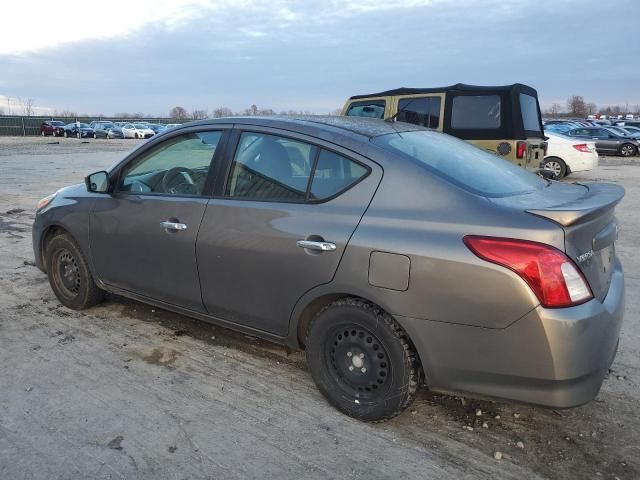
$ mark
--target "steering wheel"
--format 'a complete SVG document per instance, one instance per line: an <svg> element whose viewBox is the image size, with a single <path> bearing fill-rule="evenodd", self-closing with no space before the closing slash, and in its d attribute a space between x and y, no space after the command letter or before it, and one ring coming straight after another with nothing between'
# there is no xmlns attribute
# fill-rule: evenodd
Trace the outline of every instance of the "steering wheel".
<svg viewBox="0 0 640 480"><path fill-rule="evenodd" d="M174 167L166 171L162 179L163 190L165 193L178 194L180 193L193 194L197 193L192 170L186 167Z"/></svg>

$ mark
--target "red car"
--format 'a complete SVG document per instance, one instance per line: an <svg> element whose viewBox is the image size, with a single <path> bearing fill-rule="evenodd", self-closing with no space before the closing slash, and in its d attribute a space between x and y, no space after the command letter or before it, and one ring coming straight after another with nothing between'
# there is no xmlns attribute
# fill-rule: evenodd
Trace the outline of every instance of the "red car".
<svg viewBox="0 0 640 480"><path fill-rule="evenodd" d="M57 136L62 136L64 133L64 126L65 126L64 122L60 121L50 120L52 121L45 121L40 125L41 135L44 136L50 135Z"/></svg>

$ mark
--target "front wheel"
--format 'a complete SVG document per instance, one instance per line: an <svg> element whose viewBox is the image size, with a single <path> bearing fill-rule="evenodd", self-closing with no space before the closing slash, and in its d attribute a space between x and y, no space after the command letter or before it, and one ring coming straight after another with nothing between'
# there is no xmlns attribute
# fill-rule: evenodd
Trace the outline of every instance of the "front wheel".
<svg viewBox="0 0 640 480"><path fill-rule="evenodd" d="M417 388L420 369L414 350L404 332L392 317L377 307L360 299L341 299L324 308L312 321L306 337L306 358L312 377L320 390L331 404L345 414L364 421L382 421L398 415L413 402Z"/></svg>
<svg viewBox="0 0 640 480"><path fill-rule="evenodd" d="M620 154L625 157L633 156L636 152L636 148L631 144L623 144L620 149Z"/></svg>
<svg viewBox="0 0 640 480"><path fill-rule="evenodd" d="M562 159L555 157L550 157L544 160L543 169L549 171L553 174L554 179L558 180L566 176L567 172L567 167L565 163Z"/></svg>
<svg viewBox="0 0 640 480"><path fill-rule="evenodd" d="M52 290L60 302L68 308L79 310L88 308L102 301L104 294L103 290L98 288L88 267L88 263L77 245L70 236L63 234L54 237L47 246L46 253L46 263L49 280Z"/></svg>

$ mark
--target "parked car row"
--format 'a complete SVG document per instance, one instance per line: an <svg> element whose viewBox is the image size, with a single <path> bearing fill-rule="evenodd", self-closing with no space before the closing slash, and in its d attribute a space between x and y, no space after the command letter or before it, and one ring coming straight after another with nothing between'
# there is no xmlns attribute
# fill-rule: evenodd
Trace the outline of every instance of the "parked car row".
<svg viewBox="0 0 640 480"><path fill-rule="evenodd" d="M112 139L116 138L145 139L150 138L156 134L173 127L179 126L181 124L168 124L168 125L144 122L114 122L106 120L93 121L89 124L78 122L74 122L67 124L58 120L47 120L40 125L41 136L55 136L85 138L101 138Z"/></svg>
<svg viewBox="0 0 640 480"><path fill-rule="evenodd" d="M637 155L640 148L640 122L628 121L619 121L613 126L609 120L551 120L544 122L545 134L554 133L577 139L587 140L595 143L596 150L599 154L612 155L619 155L627 157Z"/></svg>

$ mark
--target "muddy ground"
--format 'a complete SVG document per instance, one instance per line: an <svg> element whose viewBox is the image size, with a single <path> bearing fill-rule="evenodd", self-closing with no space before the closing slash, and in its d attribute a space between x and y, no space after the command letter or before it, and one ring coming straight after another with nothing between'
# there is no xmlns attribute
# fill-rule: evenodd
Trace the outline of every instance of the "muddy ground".
<svg viewBox="0 0 640 480"><path fill-rule="evenodd" d="M551 410L503 402L482 401L432 394L423 389L412 407L400 417L382 424L365 424L343 416L327 404L316 389L299 353L288 355L281 347L115 296L90 311L76 312L59 306L43 274L34 267L30 231L36 200L64 185L79 182L85 174L108 167L136 145L135 141L58 139L42 138L0 138L0 479L101 478L228 478L409 479L640 478L640 398L638 361L640 350L640 261L637 256L640 243L640 169L635 162L604 159L598 170L569 178L616 182L626 187L628 195L617 210L622 227L618 248L627 275L627 311L618 355L596 401L572 410ZM503 453L501 461L493 458L496 451Z"/></svg>

